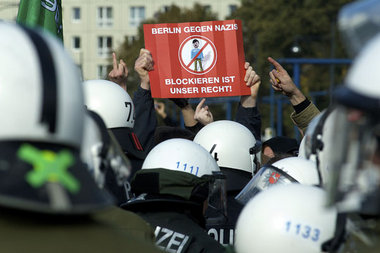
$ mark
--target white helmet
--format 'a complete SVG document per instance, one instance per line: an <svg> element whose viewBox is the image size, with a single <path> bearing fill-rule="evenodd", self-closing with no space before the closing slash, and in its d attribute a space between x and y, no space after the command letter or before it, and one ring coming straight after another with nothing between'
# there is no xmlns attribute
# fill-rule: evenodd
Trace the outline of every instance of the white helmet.
<svg viewBox="0 0 380 253"><path fill-rule="evenodd" d="M302 149L298 156L316 162L317 167L320 174L321 174L322 184L325 185L327 184L330 177L329 161L333 152L332 152L335 147L334 145L333 138L335 134L334 129L334 119L336 111L332 106L322 112L312 120L308 127L305 135L301 143Z"/></svg>
<svg viewBox="0 0 380 253"><path fill-rule="evenodd" d="M121 127L133 128L135 119L135 111L133 102L131 98L127 92L117 84L110 81L104 80L88 80L83 83L85 92L85 103L88 109L93 111L100 115L106 124L107 128L123 128Z"/></svg>
<svg viewBox="0 0 380 253"><path fill-rule="evenodd" d="M207 198L209 208L212 208L221 213L226 214L226 198L225 177L221 172L216 162L207 150L192 141L180 138L174 138L162 142L154 147L148 154L142 166L142 169L136 173L134 178L131 183L133 192L141 195L137 198L127 203L126 206L133 205L150 194L181 197L178 199L165 199L165 201L174 202L189 201L202 205Z"/></svg>
<svg viewBox="0 0 380 253"><path fill-rule="evenodd" d="M78 69L64 50L62 45L52 37L42 35L9 23L0 23L0 46L1 50L0 73L0 113L4 119L0 127L0 140L26 140L65 144L79 149L81 143L84 111L83 100L83 92L80 82Z"/></svg>
<svg viewBox="0 0 380 253"><path fill-rule="evenodd" d="M367 42L379 33L380 29L380 20L378 17L380 10L380 2L377 0L360 0L347 4L340 10L338 18L338 26L343 38L342 42L347 46L348 52L351 55L357 55Z"/></svg>
<svg viewBox="0 0 380 253"><path fill-rule="evenodd" d="M225 120L219 120L211 123L202 128L196 135L194 139L194 142L198 143L208 150L217 161L219 167L221 167L249 172L249 173L254 174L257 166L256 162L259 157L258 153L260 149L254 136L248 128L237 122Z"/></svg>
<svg viewBox="0 0 380 253"><path fill-rule="evenodd" d="M213 175L214 172L219 172L220 170L216 162L207 150L206 150L200 145L185 139L175 138L163 142L155 146L148 154L142 166L142 169L151 169L160 168L190 173L198 177L205 175Z"/></svg>
<svg viewBox="0 0 380 253"><path fill-rule="evenodd" d="M245 204L258 193L271 187L284 184L299 183L301 184L318 186L321 182L318 173L317 168L315 163L309 160L297 157L290 157L279 160L271 165L264 165L259 171L244 188L236 197L236 198L240 203Z"/></svg>
<svg viewBox="0 0 380 253"><path fill-rule="evenodd" d="M35 30L14 24L0 22L0 111L3 121L0 127L0 159L2 163L0 174L0 205L13 208L41 213L62 214L68 215L86 214L113 204L112 197L99 189L81 160L79 152L83 134L84 105L83 100L83 92L77 68L58 40L49 34L39 30Z"/></svg>
<svg viewBox="0 0 380 253"><path fill-rule="evenodd" d="M81 156L83 160L87 165L90 171L99 187L108 190L117 199L117 203L121 204L129 199L129 190L128 179L131 173L131 164L127 157L124 154L116 139L113 136L112 132L107 129L104 122L99 115L91 111L87 111L85 119L85 125L84 138L81 152Z"/></svg>
<svg viewBox="0 0 380 253"><path fill-rule="evenodd" d="M335 135L333 140L334 146L329 167L332 171L332 177L329 188L332 202L337 202L341 211L354 211L374 215L380 214L380 203L378 200L378 193L380 189L380 166L378 161L380 154L380 120L379 116L380 108L380 71L377 70L379 66L377 57L380 53L380 33L375 38L368 43L355 60L349 71L345 81L345 85L339 88L336 92L337 111L334 120L334 127Z"/></svg>
<svg viewBox="0 0 380 253"><path fill-rule="evenodd" d="M326 199L325 193L322 189L315 187L297 184L291 184L274 187L257 195L255 198L251 199L243 209L238 219L235 232L236 233L235 246L237 253L263 252L270 253L286 252L299 253L316 253L323 252L322 246L327 246L326 242L334 238L338 216L336 209L324 207Z"/></svg>

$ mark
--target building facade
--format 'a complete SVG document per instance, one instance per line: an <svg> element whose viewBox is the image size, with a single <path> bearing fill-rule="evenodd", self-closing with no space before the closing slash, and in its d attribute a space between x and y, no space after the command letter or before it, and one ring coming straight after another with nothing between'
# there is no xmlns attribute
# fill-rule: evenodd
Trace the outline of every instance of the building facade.
<svg viewBox="0 0 380 253"><path fill-rule="evenodd" d="M146 19L153 18L157 12L167 10L173 3L181 8L192 8L195 2L205 6L218 15L218 19L224 19L240 6L240 0L185 0L181 1L165 0L80 0L62 0L63 18L64 44L66 48L72 55L76 63L82 69L83 80L103 78L107 75L107 68L112 51L117 49L124 40L126 36L132 37L137 35L137 30L141 22ZM17 15L19 0L0 0L0 19L9 20L15 20Z"/></svg>

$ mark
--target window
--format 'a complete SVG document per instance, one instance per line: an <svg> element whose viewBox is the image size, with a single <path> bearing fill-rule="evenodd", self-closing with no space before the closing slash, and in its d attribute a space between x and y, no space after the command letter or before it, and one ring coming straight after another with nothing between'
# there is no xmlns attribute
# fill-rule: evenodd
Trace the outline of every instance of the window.
<svg viewBox="0 0 380 253"><path fill-rule="evenodd" d="M170 10L170 6L164 5L165 6L161 7L161 12L165 13L169 11Z"/></svg>
<svg viewBox="0 0 380 253"><path fill-rule="evenodd" d="M74 22L77 22L81 20L81 9L79 7L76 7L72 8L72 18Z"/></svg>
<svg viewBox="0 0 380 253"><path fill-rule="evenodd" d="M131 7L130 10L130 26L135 27L139 26L139 25L145 18L145 7Z"/></svg>
<svg viewBox="0 0 380 253"><path fill-rule="evenodd" d="M104 79L106 78L108 73L107 74L107 70L108 66L106 65L98 65L97 70L98 79Z"/></svg>
<svg viewBox="0 0 380 253"><path fill-rule="evenodd" d="M100 36L102 37L98 37L98 55L102 57L107 57L110 55L112 48L112 37L108 36Z"/></svg>
<svg viewBox="0 0 380 253"><path fill-rule="evenodd" d="M136 36L128 36L127 38L129 43L132 43L136 41Z"/></svg>
<svg viewBox="0 0 380 253"><path fill-rule="evenodd" d="M72 39L72 48L75 50L79 50L81 47L80 43L81 43L80 37L76 36L75 35Z"/></svg>
<svg viewBox="0 0 380 253"><path fill-rule="evenodd" d="M113 11L112 7L98 7L97 12L97 23L99 27L109 27L113 25Z"/></svg>
<svg viewBox="0 0 380 253"><path fill-rule="evenodd" d="M233 14L237 9L237 5L229 5L229 15Z"/></svg>

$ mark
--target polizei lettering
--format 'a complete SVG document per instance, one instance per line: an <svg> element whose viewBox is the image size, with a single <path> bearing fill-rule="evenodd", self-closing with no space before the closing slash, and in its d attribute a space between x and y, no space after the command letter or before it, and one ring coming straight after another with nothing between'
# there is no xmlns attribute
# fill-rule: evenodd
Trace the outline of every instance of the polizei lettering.
<svg viewBox="0 0 380 253"><path fill-rule="evenodd" d="M179 253L184 252L185 246L186 244L189 240L189 236L174 231L166 228L162 228L158 225L155 230L156 244L158 247L166 252L175 253Z"/></svg>

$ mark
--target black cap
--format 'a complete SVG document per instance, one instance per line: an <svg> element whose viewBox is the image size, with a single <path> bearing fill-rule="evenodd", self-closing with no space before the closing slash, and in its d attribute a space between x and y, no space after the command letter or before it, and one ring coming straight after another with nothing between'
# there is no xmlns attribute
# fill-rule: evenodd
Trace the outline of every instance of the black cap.
<svg viewBox="0 0 380 253"><path fill-rule="evenodd" d="M266 147L264 146L269 146L273 151L273 152L277 154L282 153L296 155L298 151L299 147L299 145L296 139L291 138L283 136L279 136L271 138L263 143L262 148Z"/></svg>

